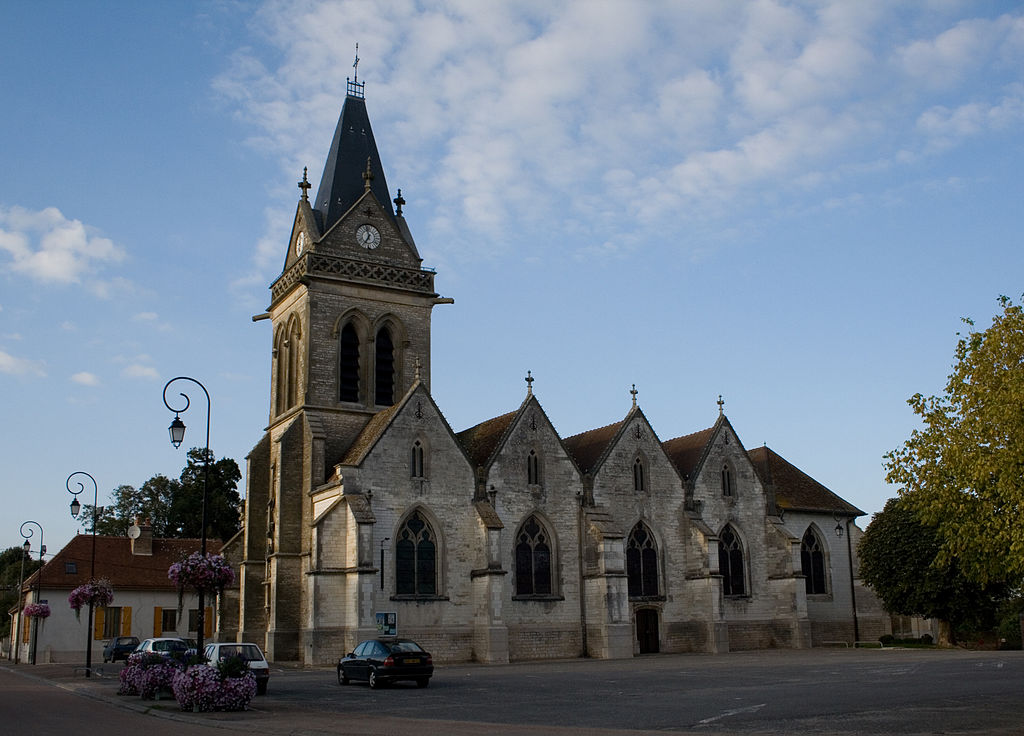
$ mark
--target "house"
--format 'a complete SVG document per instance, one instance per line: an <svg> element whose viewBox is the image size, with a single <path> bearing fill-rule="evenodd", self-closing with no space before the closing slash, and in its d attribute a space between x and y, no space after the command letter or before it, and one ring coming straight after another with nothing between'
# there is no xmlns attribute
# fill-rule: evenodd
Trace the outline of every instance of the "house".
<svg viewBox="0 0 1024 736"><path fill-rule="evenodd" d="M64 662L84 662L87 641L92 644L92 662L102 662L102 643L115 636L134 635L141 639L157 636L195 638L198 604L196 595L185 593L179 610L178 590L168 578L168 567L200 549L200 539L154 539L152 526L144 523L136 526L139 534L134 538L81 534L74 537L38 571L25 580L22 588L25 604L38 601L50 605L51 615L39 621L37 630L33 632L33 620L15 611L11 631L19 650L19 661L30 661L34 634L37 663ZM109 580L115 593L111 606L95 607L92 631L87 635L87 609L82 609L77 617L67 601L70 592L92 578ZM207 604L205 638L211 638L215 632L213 606ZM207 544L209 553L217 553L221 542L214 541ZM91 572L95 542L95 575Z"/></svg>

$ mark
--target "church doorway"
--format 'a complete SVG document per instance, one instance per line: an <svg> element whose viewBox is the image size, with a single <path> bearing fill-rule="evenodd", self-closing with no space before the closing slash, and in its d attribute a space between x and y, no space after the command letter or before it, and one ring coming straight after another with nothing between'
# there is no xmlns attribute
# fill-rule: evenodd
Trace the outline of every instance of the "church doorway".
<svg viewBox="0 0 1024 736"><path fill-rule="evenodd" d="M639 654L657 653L659 649L659 632L658 611L654 609L638 609L636 613L636 631Z"/></svg>

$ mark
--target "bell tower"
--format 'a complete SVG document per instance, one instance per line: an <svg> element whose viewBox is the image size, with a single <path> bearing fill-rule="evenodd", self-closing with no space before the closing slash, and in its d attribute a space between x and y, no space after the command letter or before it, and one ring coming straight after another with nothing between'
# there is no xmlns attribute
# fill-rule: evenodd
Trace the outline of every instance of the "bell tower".
<svg viewBox="0 0 1024 736"><path fill-rule="evenodd" d="M360 432L374 416L395 404L417 381L430 389L430 324L433 305L444 302L434 290L434 272L425 269L404 216L401 189L392 200L367 113L363 82L350 81L315 198L306 170L298 186L301 191L281 274L271 283L271 302L264 316L272 325L270 413L267 432L248 457L246 515L239 631L246 640L263 641L271 660L302 661L311 646L311 602L305 592L314 516L309 493L328 481Z"/></svg>

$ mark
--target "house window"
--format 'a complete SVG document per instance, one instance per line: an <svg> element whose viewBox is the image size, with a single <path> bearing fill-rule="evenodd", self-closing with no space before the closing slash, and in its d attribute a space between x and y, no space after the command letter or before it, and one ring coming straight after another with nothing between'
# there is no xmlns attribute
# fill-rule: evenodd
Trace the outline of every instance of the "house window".
<svg viewBox="0 0 1024 736"><path fill-rule="evenodd" d="M343 329L340 336L339 351L339 400L345 402L359 402L359 338L353 323L348 323Z"/></svg>
<svg viewBox="0 0 1024 736"><path fill-rule="evenodd" d="M77 573L77 563L74 561L65 561L65 574L73 575Z"/></svg>
<svg viewBox="0 0 1024 736"><path fill-rule="evenodd" d="M539 459L536 452L531 449L527 457L527 483L530 485L540 485L540 478Z"/></svg>
<svg viewBox="0 0 1024 736"><path fill-rule="evenodd" d="M411 476L414 478L425 478L424 455L423 447L421 442L418 440L413 443L411 454Z"/></svg>
<svg viewBox="0 0 1024 736"><path fill-rule="evenodd" d="M731 469L728 465L724 465L721 471L721 476L722 496L730 497L734 495L734 489L732 473Z"/></svg>
<svg viewBox="0 0 1024 736"><path fill-rule="evenodd" d="M418 511L410 516L402 526L398 534L395 553L396 567L396 594L401 595L414 595L433 596L437 593L436 574L436 560L437 552L433 531Z"/></svg>
<svg viewBox="0 0 1024 736"><path fill-rule="evenodd" d="M807 594L827 594L827 585L824 554L820 539L813 529L809 527L802 538L801 545L801 565L805 580Z"/></svg>
<svg viewBox="0 0 1024 736"><path fill-rule="evenodd" d="M188 632L198 632L198 619L199 609L197 608L195 609L189 609L188 618Z"/></svg>
<svg viewBox="0 0 1024 736"><path fill-rule="evenodd" d="M394 386L395 382L394 371L395 356L391 333L385 326L378 332L376 341L375 382L375 404L383 406L391 406L394 402Z"/></svg>
<svg viewBox="0 0 1024 736"><path fill-rule="evenodd" d="M642 460L639 456L634 459L633 470L634 490L637 492L641 492L646 490L645 468Z"/></svg>
<svg viewBox="0 0 1024 736"><path fill-rule="evenodd" d="M659 595L658 576L658 555L655 540L649 529L642 523L637 523L630 534L626 550L626 561L628 584L628 593L630 597L650 597Z"/></svg>
<svg viewBox="0 0 1024 736"><path fill-rule="evenodd" d="M516 555L516 594L521 596L528 595L548 595L552 594L551 579L551 551L547 533L536 517L531 515L522 526L517 534Z"/></svg>
<svg viewBox="0 0 1024 736"><path fill-rule="evenodd" d="M161 613L161 630L164 632L177 632L177 611L173 609L164 608Z"/></svg>
<svg viewBox="0 0 1024 736"><path fill-rule="evenodd" d="M103 618L103 624L102 637L107 639L121 635L122 607L105 607Z"/></svg>
<svg viewBox="0 0 1024 736"><path fill-rule="evenodd" d="M723 593L728 596L739 596L745 594L745 575L743 553L741 542L731 526L726 526L722 531L719 537L719 561L720 573L723 578Z"/></svg>

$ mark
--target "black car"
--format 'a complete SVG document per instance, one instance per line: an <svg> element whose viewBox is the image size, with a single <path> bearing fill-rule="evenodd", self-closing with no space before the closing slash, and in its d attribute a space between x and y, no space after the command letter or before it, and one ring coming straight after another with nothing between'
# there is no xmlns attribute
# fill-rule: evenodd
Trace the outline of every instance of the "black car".
<svg viewBox="0 0 1024 736"><path fill-rule="evenodd" d="M131 654L140 643L139 637L131 636L121 636L113 638L104 645L103 652L103 662L116 662L120 659L127 660L129 654Z"/></svg>
<svg viewBox="0 0 1024 736"><path fill-rule="evenodd" d="M337 674L339 684L346 685L352 680L366 680L371 688L377 688L386 684L402 680L415 681L418 687L427 687L434 670L431 655L415 642L407 639L372 639L360 643L354 650L338 661Z"/></svg>

